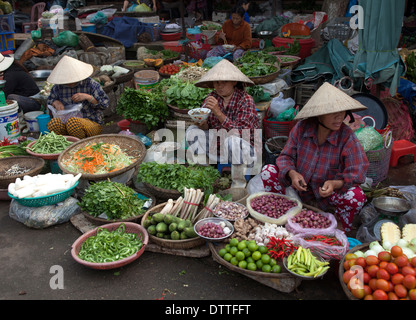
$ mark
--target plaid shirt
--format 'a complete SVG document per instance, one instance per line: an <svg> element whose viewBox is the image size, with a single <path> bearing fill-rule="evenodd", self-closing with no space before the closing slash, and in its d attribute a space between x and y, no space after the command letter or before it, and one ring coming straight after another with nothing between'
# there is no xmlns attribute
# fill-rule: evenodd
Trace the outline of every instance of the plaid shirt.
<svg viewBox="0 0 416 320"><path fill-rule="evenodd" d="M213 96L218 100L219 107L226 117L225 121L221 124L215 115L211 113L210 117L208 119L208 124L210 129L224 129L228 131L233 129L237 129L241 135L241 129L251 129L250 140L251 144L254 145L254 137L253 130L259 128L259 121L253 98L243 90L235 89L230 101L226 107L223 103L223 98L218 95L214 90L206 97ZM205 100L203 104L205 104Z"/></svg>
<svg viewBox="0 0 416 320"><path fill-rule="evenodd" d="M64 106L74 104L72 100L72 96L76 93L86 93L91 95L99 102L95 105L91 104L87 101L82 102L83 106L81 110L83 117L91 120L99 124L103 124L103 112L109 105L109 99L107 95L103 90L98 82L90 78L84 80L79 82L77 86L71 88L65 85L54 85L51 90L50 94L46 102L50 105L57 100L62 102Z"/></svg>
<svg viewBox="0 0 416 320"><path fill-rule="evenodd" d="M319 145L317 137L317 122L312 119L300 121L292 130L287 142L276 162L279 169L279 180L284 186L288 186L292 183L286 174L293 169L302 175L307 183L308 191L304 192L300 192L301 198L311 199L315 198L324 202L328 199L320 199L319 189L326 180L344 180L344 186L336 192L345 193L350 187L362 184L365 180L369 163L361 144L354 133L347 125L343 124L339 130L331 132L329 136L323 144Z"/></svg>

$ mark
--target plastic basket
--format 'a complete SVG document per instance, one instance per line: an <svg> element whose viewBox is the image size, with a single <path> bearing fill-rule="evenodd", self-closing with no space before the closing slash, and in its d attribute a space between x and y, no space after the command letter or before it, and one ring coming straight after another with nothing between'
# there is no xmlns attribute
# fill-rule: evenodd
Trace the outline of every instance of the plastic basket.
<svg viewBox="0 0 416 320"><path fill-rule="evenodd" d="M350 38L352 31L352 30L349 23L351 18L349 17L336 17L329 22L327 26L329 39L330 40L335 38L341 41L344 41Z"/></svg>
<svg viewBox="0 0 416 320"><path fill-rule="evenodd" d="M269 112L270 106L269 106L263 119L263 126L264 138L267 139L272 138L277 136L281 136L288 137L290 132L297 122L297 120L287 121L282 122L266 120L269 118Z"/></svg>
<svg viewBox="0 0 416 320"><path fill-rule="evenodd" d="M51 205L54 205L60 202L62 202L68 198L72 195L79 182L78 180L72 187L67 190L57 193L50 195L40 197L28 198L19 198L15 197L9 193L8 192L9 197L15 200L20 204L27 207L39 207Z"/></svg>
<svg viewBox="0 0 416 320"><path fill-rule="evenodd" d="M8 13L10 14L0 15L0 31L6 31L15 32L15 26L14 13Z"/></svg>
<svg viewBox="0 0 416 320"><path fill-rule="evenodd" d="M366 176L373 180L373 185L376 185L380 182L386 179L388 175L390 159L393 145L392 140L392 133L389 128L382 130L376 130L383 136L384 146L382 149L376 150L371 150L366 152L367 158L369 162L369 165Z"/></svg>
<svg viewBox="0 0 416 320"><path fill-rule="evenodd" d="M211 50L211 45L207 43L207 38L205 35L201 35L201 38L202 42L200 41L193 41L189 42L188 49L189 47L189 55L193 58L197 60L201 59L203 60L207 57L207 53ZM200 46L198 49L195 45L193 44Z"/></svg>
<svg viewBox="0 0 416 320"><path fill-rule="evenodd" d="M3 51L15 50L15 43L14 32L2 32L4 31L0 32L0 51L5 52Z"/></svg>

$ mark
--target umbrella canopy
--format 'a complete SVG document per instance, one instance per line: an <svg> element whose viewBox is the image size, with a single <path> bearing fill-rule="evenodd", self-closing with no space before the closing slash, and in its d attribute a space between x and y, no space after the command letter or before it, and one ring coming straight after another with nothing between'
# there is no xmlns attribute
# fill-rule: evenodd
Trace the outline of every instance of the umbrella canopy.
<svg viewBox="0 0 416 320"><path fill-rule="evenodd" d="M364 18L364 28L359 31L359 48L355 56L354 63L354 77L363 78L368 84L384 84L390 88L390 95L395 95L400 81L400 77L404 75L406 68L404 63L398 53L397 46L399 42L405 7L405 0L359 0L358 4L363 8Z"/></svg>

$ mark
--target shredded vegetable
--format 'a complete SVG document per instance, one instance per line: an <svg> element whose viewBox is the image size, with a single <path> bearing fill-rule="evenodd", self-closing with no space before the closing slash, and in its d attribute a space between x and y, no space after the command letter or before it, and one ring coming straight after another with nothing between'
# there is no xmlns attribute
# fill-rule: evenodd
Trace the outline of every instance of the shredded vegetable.
<svg viewBox="0 0 416 320"><path fill-rule="evenodd" d="M119 170L130 165L133 161L133 157L129 156L121 150L121 148L117 145L105 143L93 143L84 147L73 153L71 157L68 160L64 161L64 165L71 171L92 174L103 174Z"/></svg>
<svg viewBox="0 0 416 320"><path fill-rule="evenodd" d="M140 250L143 245L142 235L138 235L133 233L129 233L125 231L125 224L121 224L118 228L112 231L101 227L97 228L97 232L95 236L91 236L84 241L78 254L79 258L85 261L96 263L103 263L116 261L131 256Z"/></svg>

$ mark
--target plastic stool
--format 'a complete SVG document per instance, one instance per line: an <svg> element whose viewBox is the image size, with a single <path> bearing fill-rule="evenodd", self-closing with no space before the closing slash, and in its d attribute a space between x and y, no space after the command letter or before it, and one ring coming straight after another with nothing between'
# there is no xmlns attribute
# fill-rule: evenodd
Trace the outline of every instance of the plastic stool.
<svg viewBox="0 0 416 320"><path fill-rule="evenodd" d="M393 143L390 161L390 167L394 167L397 166L399 158L406 155L409 155L414 154L414 162L416 158L416 144L413 143L407 140L396 140L398 141L393 141Z"/></svg>
<svg viewBox="0 0 416 320"><path fill-rule="evenodd" d="M227 163L227 164L218 163L217 166L217 168L220 174L222 173L223 169L230 169L231 171L231 164ZM247 182L251 179L251 175L245 175L245 178Z"/></svg>

